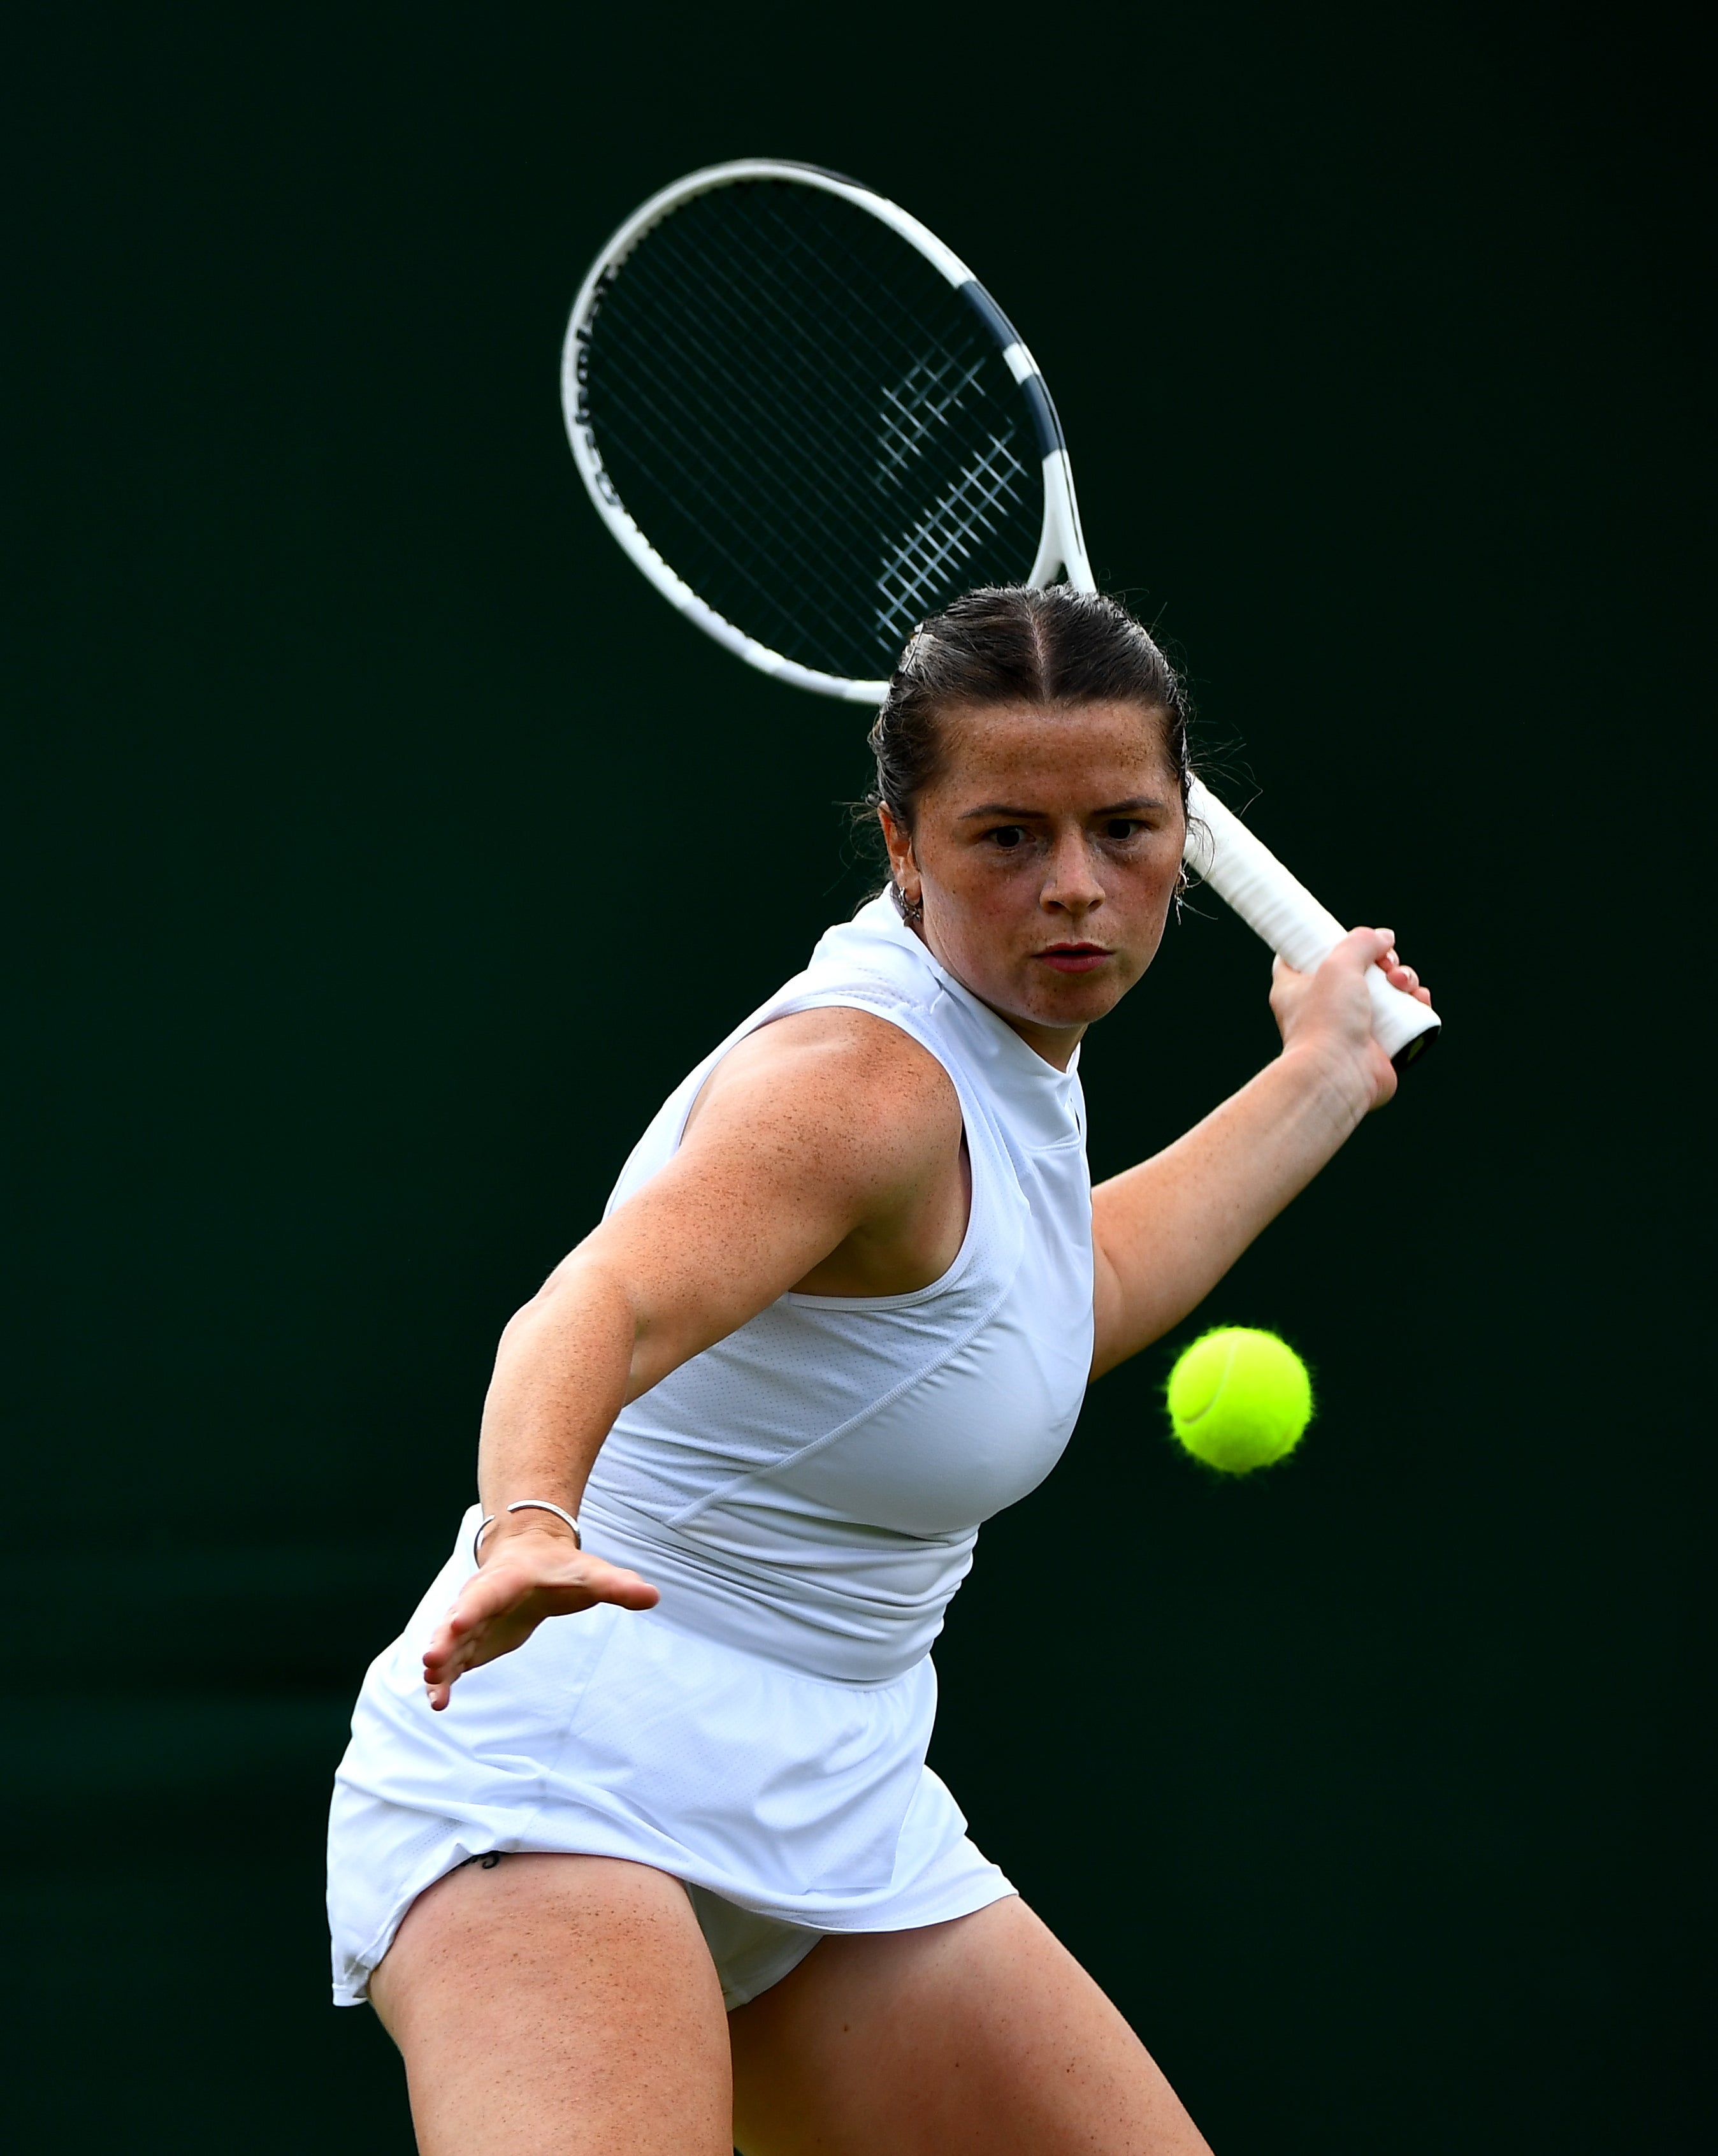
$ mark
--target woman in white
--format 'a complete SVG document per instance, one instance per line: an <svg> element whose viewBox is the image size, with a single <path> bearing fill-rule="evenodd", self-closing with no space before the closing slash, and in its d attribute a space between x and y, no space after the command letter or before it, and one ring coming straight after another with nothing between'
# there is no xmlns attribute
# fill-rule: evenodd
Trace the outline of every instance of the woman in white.
<svg viewBox="0 0 1718 2156"><path fill-rule="evenodd" d="M873 735L891 883L676 1090L634 1151L605 1218L505 1328L483 1421L476 1507L411 1625L367 1675L332 1807L330 1897L337 1997L372 1999L405 2056L420 2147L430 2156L570 2156L624 2149L694 2156L931 2156L1192 2152L1207 2145L1118 2012L976 1849L950 1794L924 1765L936 1696L929 1650L985 1518L1038 1483L1066 1443L1087 1384L1182 1318L1395 1085L1369 1030L1366 968L1417 989L1384 930L1355 930L1313 975L1278 970L1271 997L1285 1043L1276 1060L1173 1147L1093 1191L1086 1172L1078 1044L1150 965L1180 880L1187 762L1181 686L1151 639L1113 602L1062 589L976 592L913 638ZM1030 1594L1052 1609L1078 1585L1049 1551ZM746 874L765 904L772 868L762 831ZM1133 1845L1115 1820L1097 1863Z"/></svg>

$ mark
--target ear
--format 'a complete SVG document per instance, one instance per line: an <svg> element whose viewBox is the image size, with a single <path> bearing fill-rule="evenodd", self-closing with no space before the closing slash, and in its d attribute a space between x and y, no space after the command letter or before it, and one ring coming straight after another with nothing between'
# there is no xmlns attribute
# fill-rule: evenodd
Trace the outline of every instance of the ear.
<svg viewBox="0 0 1718 2156"><path fill-rule="evenodd" d="M911 834L897 822L886 806L880 806L878 814L889 856L891 877L902 896L910 906L922 897L922 878L915 857Z"/></svg>

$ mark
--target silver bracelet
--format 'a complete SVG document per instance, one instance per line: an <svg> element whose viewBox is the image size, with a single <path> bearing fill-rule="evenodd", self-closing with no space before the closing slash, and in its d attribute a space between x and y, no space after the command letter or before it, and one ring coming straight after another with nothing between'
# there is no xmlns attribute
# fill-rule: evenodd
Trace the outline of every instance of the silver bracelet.
<svg viewBox="0 0 1718 2156"><path fill-rule="evenodd" d="M552 1513L572 1530L577 1547L582 1550L582 1534L577 1519L571 1513L549 1501L526 1499L510 1503L505 1509L510 1514L525 1509L541 1509ZM474 1537L473 1548L474 1563L480 1565L480 1546L483 1536L498 1516L490 1515L482 1518Z"/></svg>

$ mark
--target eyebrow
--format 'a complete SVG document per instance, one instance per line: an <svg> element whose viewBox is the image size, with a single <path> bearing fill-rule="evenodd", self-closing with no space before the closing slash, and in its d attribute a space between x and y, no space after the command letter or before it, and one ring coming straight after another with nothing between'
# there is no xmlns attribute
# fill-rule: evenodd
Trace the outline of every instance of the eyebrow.
<svg viewBox="0 0 1718 2156"><path fill-rule="evenodd" d="M1004 803L988 803L963 813L956 820L966 821L984 817L1000 816L1020 821L1040 820L1049 813L1044 810L1018 807ZM1167 804L1162 798L1155 797L1135 797L1088 812L1100 819L1145 808L1161 809Z"/></svg>

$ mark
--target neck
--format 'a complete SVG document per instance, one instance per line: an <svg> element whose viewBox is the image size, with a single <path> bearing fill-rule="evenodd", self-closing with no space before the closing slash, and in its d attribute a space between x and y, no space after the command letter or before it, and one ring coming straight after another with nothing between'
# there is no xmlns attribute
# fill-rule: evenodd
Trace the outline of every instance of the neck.
<svg viewBox="0 0 1718 2156"><path fill-rule="evenodd" d="M1066 1028L1050 1028L1018 1017L991 1005L987 1005L1044 1060L1060 1072L1066 1072L1086 1029L1085 1024Z"/></svg>
<svg viewBox="0 0 1718 2156"><path fill-rule="evenodd" d="M1020 1037L1038 1055L1057 1070L1065 1073L1087 1028L1084 1022L1069 1027L1050 1027L1017 1015L991 1004L968 984L926 934L922 918L905 923L951 975Z"/></svg>

